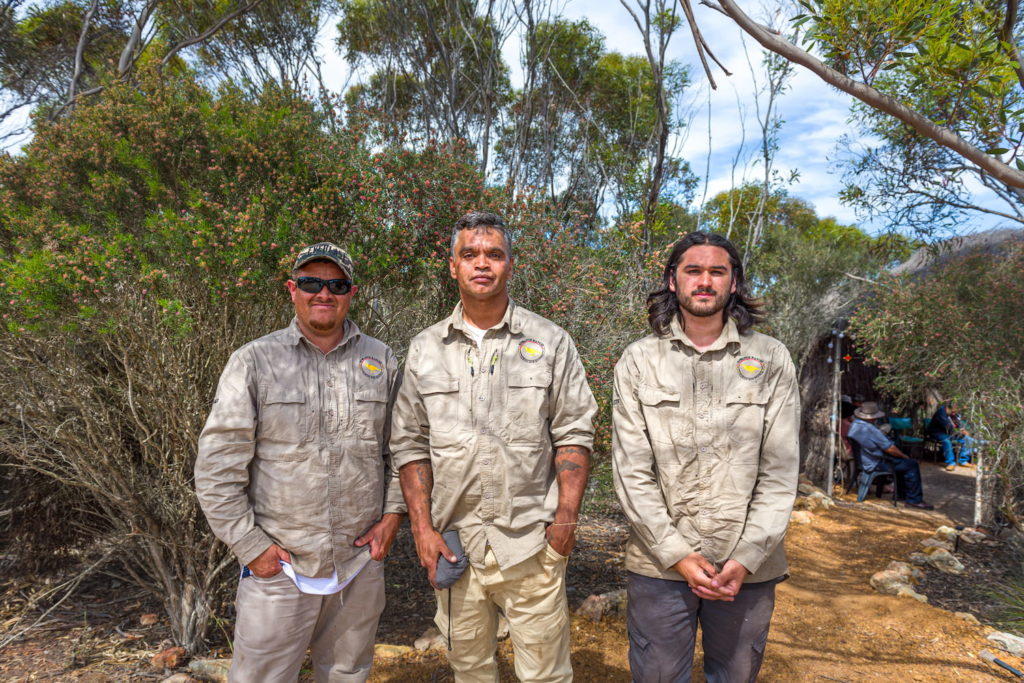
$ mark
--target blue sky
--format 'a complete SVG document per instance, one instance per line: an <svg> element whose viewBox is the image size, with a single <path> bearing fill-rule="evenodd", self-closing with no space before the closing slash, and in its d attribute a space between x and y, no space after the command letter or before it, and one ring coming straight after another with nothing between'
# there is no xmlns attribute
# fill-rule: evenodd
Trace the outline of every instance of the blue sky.
<svg viewBox="0 0 1024 683"><path fill-rule="evenodd" d="M693 84L679 106L691 115L685 134L672 141L673 152L690 162L693 171L702 177L708 168L707 186L697 190L697 201L706 193L707 198L745 180L757 181L764 171L752 161L757 157L760 135L755 113L755 86L750 64L760 70L761 48L724 16L695 2L694 11L702 32L717 56L733 74L728 77L714 66L718 90L712 90L699 63L688 28L683 24L673 37L667 56L689 66ZM858 223L853 210L838 201L842 170L837 143L843 136L855 136L848 119L852 98L832 88L798 66L778 107L783 123L774 167L784 176L795 170L800 178L787 188L790 193L813 204L820 216L832 216L845 223ZM570 19L586 18L604 34L607 48L626 54L643 54L643 45L637 28L619 0L556 0L556 10ZM351 81L351 70L335 49L335 20L328 20L323 27L320 41L325 62L324 72L328 86L340 93ZM506 60L513 69L513 81L518 77L519 45L514 36L504 45ZM978 228L992 226L996 221L978 217L972 220ZM885 229L889 226L859 223L870 232ZM748 12L756 13L755 3L750 2ZM985 189L978 187L978 196L984 196Z"/></svg>

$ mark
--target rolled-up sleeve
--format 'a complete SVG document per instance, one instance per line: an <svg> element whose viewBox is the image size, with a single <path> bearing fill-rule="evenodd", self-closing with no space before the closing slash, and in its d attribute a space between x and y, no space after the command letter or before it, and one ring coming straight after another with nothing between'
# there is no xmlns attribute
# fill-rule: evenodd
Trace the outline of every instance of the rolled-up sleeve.
<svg viewBox="0 0 1024 683"><path fill-rule="evenodd" d="M387 368L395 368L389 379L390 383L388 407L382 434L382 456L385 461L387 475L385 480L386 492L383 512L386 514L391 513L404 514L407 510L399 480L398 468L395 464L390 448L390 436L395 404L402 382L402 375L396 358L389 348L387 363Z"/></svg>
<svg viewBox="0 0 1024 683"><path fill-rule="evenodd" d="M740 563L751 573L756 572L784 537L797 490L799 467L799 427L800 401L795 369L787 351L780 345L773 354L772 367L777 369L773 378L769 400L766 410L757 479L749 505L744 528L736 547L730 558Z"/></svg>
<svg viewBox="0 0 1024 683"><path fill-rule="evenodd" d="M615 366L612 408L612 455L614 486L621 505L631 525L646 547L666 571L695 550L677 529L670 515L656 473L654 452L647 435L646 425L637 393L638 368L628 348Z"/></svg>
<svg viewBox="0 0 1024 683"><path fill-rule="evenodd" d="M199 438L197 459L195 466L195 483L198 499L215 535L229 546L242 564L249 564L274 542L255 522L254 513L246 492L249 482L249 465L254 456L257 415L257 386L252 363L244 347L233 354L221 375L212 409Z"/></svg>
<svg viewBox="0 0 1024 683"><path fill-rule="evenodd" d="M586 378L586 372L575 346L568 334L564 334L552 370L550 430L552 444L555 448L572 445L593 449L594 435L594 420L597 410L597 405Z"/></svg>
<svg viewBox="0 0 1024 683"><path fill-rule="evenodd" d="M425 406L416 375L411 369L417 365L422 349L415 339L411 345L392 411L391 426L389 443L393 466L396 471L408 463L430 459L429 436L429 425Z"/></svg>

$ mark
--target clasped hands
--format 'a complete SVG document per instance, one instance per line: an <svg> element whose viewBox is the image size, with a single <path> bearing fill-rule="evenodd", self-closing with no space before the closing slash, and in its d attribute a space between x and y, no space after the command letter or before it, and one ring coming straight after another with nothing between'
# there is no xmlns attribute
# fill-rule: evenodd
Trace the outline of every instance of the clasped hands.
<svg viewBox="0 0 1024 683"><path fill-rule="evenodd" d="M681 560L674 565L674 569L685 579L695 595L703 599L712 600L733 601L741 589L743 581L749 573L743 565L734 560L727 560L720 571L700 553L694 552Z"/></svg>

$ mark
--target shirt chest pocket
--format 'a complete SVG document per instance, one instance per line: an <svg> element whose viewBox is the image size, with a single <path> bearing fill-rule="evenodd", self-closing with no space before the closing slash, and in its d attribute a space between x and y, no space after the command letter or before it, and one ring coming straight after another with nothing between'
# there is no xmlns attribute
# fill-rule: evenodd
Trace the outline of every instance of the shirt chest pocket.
<svg viewBox="0 0 1024 683"><path fill-rule="evenodd" d="M359 437L379 441L382 436L387 409L388 395L386 383L382 381L378 381L373 384L357 388L354 392L354 411L353 420L355 430Z"/></svg>
<svg viewBox="0 0 1024 683"><path fill-rule="evenodd" d="M769 393L766 386L758 383L730 390L726 395L725 402L727 413L729 438L732 444L731 448L733 459L758 458L764 429L765 416L769 400Z"/></svg>
<svg viewBox="0 0 1024 683"><path fill-rule="evenodd" d="M448 433L455 429L459 419L460 404L459 389L459 381L458 377L440 376L421 376L418 382L426 413L428 426L431 433Z"/></svg>
<svg viewBox="0 0 1024 683"><path fill-rule="evenodd" d="M507 413L509 417L508 432L513 440L528 440L535 443L541 439L548 415L548 392L552 378L551 372L545 368L539 368L534 370L510 373L507 378Z"/></svg>
<svg viewBox="0 0 1024 683"><path fill-rule="evenodd" d="M680 394L678 391L656 385L643 384L638 387L638 397L644 417L649 439L653 442L664 444L673 444L673 433L680 431L679 421L683 418L679 413Z"/></svg>
<svg viewBox="0 0 1024 683"><path fill-rule="evenodd" d="M305 393L301 388L277 386L266 387L260 407L256 435L257 441L260 445L259 453L261 458L268 460L299 460L305 458L305 451L296 447L308 440L308 409Z"/></svg>

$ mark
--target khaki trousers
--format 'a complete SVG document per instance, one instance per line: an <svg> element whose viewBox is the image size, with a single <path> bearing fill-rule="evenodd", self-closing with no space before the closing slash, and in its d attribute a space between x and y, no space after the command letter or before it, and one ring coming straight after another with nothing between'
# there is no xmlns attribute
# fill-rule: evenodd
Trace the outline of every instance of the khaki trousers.
<svg viewBox="0 0 1024 683"><path fill-rule="evenodd" d="M569 614L565 590L565 574L567 559L546 545L544 549L531 558L505 570L500 569L490 549L486 551L484 568L480 569L470 565L456 584L447 590L436 591L438 607L435 623L445 638L451 625L451 649L448 655L457 683L494 683L499 680L495 657L499 606L507 619L514 651L515 671L519 681L537 683L571 682Z"/></svg>
<svg viewBox="0 0 1024 683"><path fill-rule="evenodd" d="M301 593L284 571L268 579L249 576L240 581L236 597L237 612L232 663L228 679L232 683L295 683L308 646L311 650L315 680L319 683L364 683L368 678L374 654L374 641L379 618L384 606L383 564L371 560L342 592L324 596Z"/></svg>

